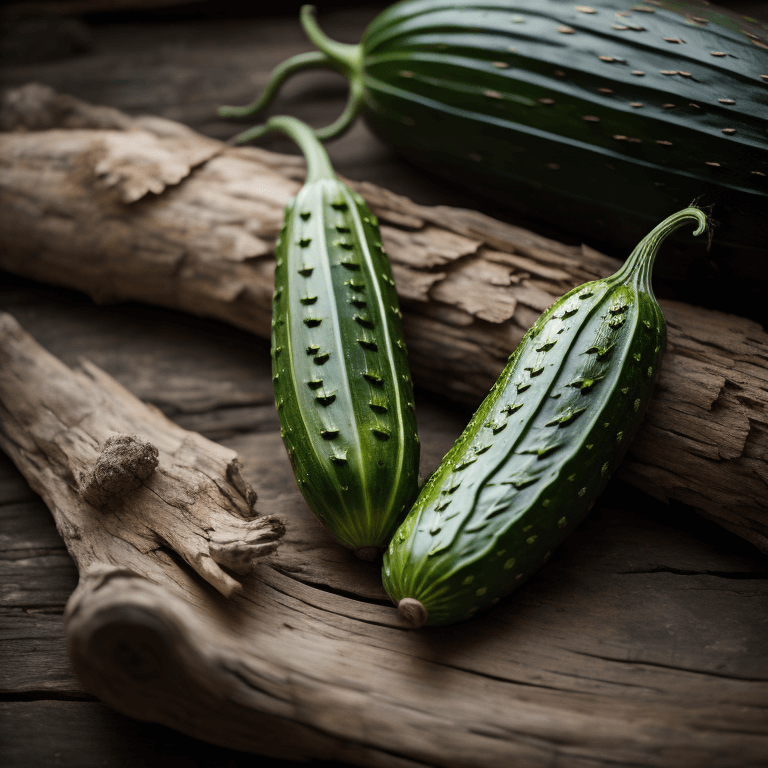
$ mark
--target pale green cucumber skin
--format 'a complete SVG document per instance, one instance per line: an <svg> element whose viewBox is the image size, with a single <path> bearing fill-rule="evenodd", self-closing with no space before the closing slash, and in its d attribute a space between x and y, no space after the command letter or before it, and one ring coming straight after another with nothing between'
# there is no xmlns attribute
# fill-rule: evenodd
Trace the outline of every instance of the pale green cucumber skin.
<svg viewBox="0 0 768 768"><path fill-rule="evenodd" d="M376 220L361 197L337 179L324 178L307 182L285 211L284 224L275 247L276 262L272 330L273 384L281 431L299 489L317 518L344 545L351 548L384 547L417 494L419 450L412 389L396 291Z"/></svg>
<svg viewBox="0 0 768 768"><path fill-rule="evenodd" d="M547 310L525 335L486 399L424 487L385 553L382 572L383 586L396 604L405 597L420 601L426 610L426 625L442 625L466 620L515 589L544 563L558 544L582 520L620 462L643 417L654 388L666 342L666 322L649 284L653 257L627 276L626 265L613 276L574 288Z"/></svg>

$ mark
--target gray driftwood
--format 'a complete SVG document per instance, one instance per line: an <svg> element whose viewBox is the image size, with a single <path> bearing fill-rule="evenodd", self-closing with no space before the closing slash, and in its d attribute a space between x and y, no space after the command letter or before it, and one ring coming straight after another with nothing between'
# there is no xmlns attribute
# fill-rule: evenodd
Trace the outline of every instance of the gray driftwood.
<svg viewBox="0 0 768 768"><path fill-rule="evenodd" d="M2 400L15 399L14 416L3 412L5 447L52 506L60 532L80 568L80 583L64 615L70 656L83 686L122 713L166 724L213 743L297 760L324 759L384 768L564 765L588 768L610 765L680 768L758 768L768 754L766 655L760 620L768 583L757 561L655 523L619 506L613 512L599 506L530 584L491 612L463 625L419 632L407 631L381 588L377 568L336 545L312 517L296 489L277 428L233 435L216 453L221 471L237 450L246 477L257 485L260 511L285 519L288 531L276 553L239 581L242 588L226 599L192 569L158 545L129 547L117 525L125 505L95 510L69 501L82 485L73 447L84 442L90 469L99 453L87 436L100 424L143 433L159 450L159 464L146 483L165 466L167 439L118 413L134 413L138 403L92 365L76 375L55 361L5 316L2 326ZM114 368L132 362L122 376L139 390L145 385L167 399L178 384L147 376L134 363L176 353L181 378L197 382L198 348L215 357L216 338L198 333L163 329L136 349L153 322L123 316L107 321L105 311L58 306L49 300L40 302L68 333L55 344L70 355L88 342ZM55 543L40 524L28 529L19 558L0 561L6 580L16 583L15 602L29 606L16 630L36 640L29 654L49 653L47 684L80 700L53 648L57 618L32 610L40 598L26 562ZM211 402L239 402L244 369L253 371L256 390L269 390L268 351L260 344L246 366L247 340L239 339L229 354L216 359L237 384L230 393L212 391L213 377L196 386ZM427 469L434 466L463 423L452 411L422 405L418 412ZM51 718L52 730L73 722L73 706L66 713L31 702L1 710L8 723L24 732L37 717ZM26 504L6 505L9 535L16 529L15 516L38 514L22 488L11 489L1 464L2 499L27 499ZM0 670L7 686L24 691L24 655L13 668ZM80 514L115 522L109 530L85 531ZM33 325L54 337L34 304L25 310ZM66 596L68 580L56 573L56 595ZM78 339L78 330L93 326L90 340ZM88 559L93 546L99 546L99 564ZM77 745L87 763L90 744ZM246 514L247 503L229 490ZM27 391L45 392L42 403ZM11 756L26 765L18 748ZM183 389L172 398L182 405Z"/></svg>
<svg viewBox="0 0 768 768"><path fill-rule="evenodd" d="M236 453L174 424L153 407L148 407L96 367L84 361L82 372L73 372L32 340L9 314L0 314L0 444L53 512L59 529L87 584L93 573L101 573L119 563L139 577L159 584L181 580L177 557L225 597L242 589L241 577L251 573L260 558L274 551L285 528L275 516L257 516L254 507L257 495L242 477Z"/></svg>
<svg viewBox="0 0 768 768"><path fill-rule="evenodd" d="M5 169L0 194L1 267L21 275L80 289L101 302L134 299L217 318L265 337L269 334L273 272L272 245L281 222L283 206L298 189L304 168L301 159L253 148L231 148L160 117L130 118L114 109L95 107L38 85L7 92L0 114L0 161ZM413 375L417 384L466 403L479 404L522 335L544 308L574 285L613 272L618 262L585 247L568 246L466 209L421 206L370 183L354 184L378 216L403 305ZM670 340L657 393L645 424L619 474L660 499L679 499L768 552L768 387L768 335L753 321L679 303L663 302ZM705 257L704 244L681 232L690 242Z"/></svg>

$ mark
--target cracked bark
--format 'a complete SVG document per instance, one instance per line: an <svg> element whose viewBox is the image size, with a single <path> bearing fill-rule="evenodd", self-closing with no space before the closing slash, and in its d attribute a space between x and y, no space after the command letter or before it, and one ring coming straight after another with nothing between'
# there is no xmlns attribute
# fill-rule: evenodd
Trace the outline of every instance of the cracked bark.
<svg viewBox="0 0 768 768"><path fill-rule="evenodd" d="M0 195L0 225L3 241L0 266L17 274L82 290L98 301L138 300L217 318L265 337L269 335L273 273L272 245L281 223L283 207L298 189L304 166L300 159L253 148L230 148L176 123L154 117L130 118L113 109L92 106L37 85L6 92L0 112L0 158L5 170ZM377 214L402 303L413 377L419 386L476 405L488 391L512 349L543 309L574 285L611 273L618 263L588 248L567 246L469 210L421 206L369 183L353 184ZM662 302L669 329L669 345L656 395L645 423L618 475L662 500L681 500L768 552L768 335L753 321L673 302Z"/></svg>

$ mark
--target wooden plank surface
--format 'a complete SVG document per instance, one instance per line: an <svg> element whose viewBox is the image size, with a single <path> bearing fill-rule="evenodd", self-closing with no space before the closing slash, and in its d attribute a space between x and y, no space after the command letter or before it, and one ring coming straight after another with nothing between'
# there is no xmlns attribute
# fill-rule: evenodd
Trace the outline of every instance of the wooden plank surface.
<svg viewBox="0 0 768 768"><path fill-rule="evenodd" d="M548 693L574 710L602 707L619 697L627 702L626 716L655 711L668 718L668 734L649 726L643 761L624 744L610 744L610 733L590 733L558 743L538 735L534 722L518 724L518 732L500 732L489 717L484 737L526 742L544 765L593 765L598 741L616 765L679 765L697 752L722 765L757 766L768 763L768 651L766 647L768 575L765 558L747 544L678 505L664 505L614 482L586 521L546 567L513 602L439 641L455 673L470 669L479 685L505 690L511 701L540 701ZM253 765L256 758L114 713L82 690L65 655L62 608L77 583L77 572L56 532L50 513L4 456L0 466L0 746L12 766L180 765ZM243 332L176 313L132 305L99 307L79 295L2 275L0 309L12 312L39 341L71 366L85 356L180 423L238 451L248 476L266 507L287 490L285 473L265 471L266 458L282 453L272 401L267 344ZM96 49L76 59L4 67L2 77L9 86L36 79L83 98L134 112L154 112L178 119L221 139L231 134L231 125L210 118L215 104L247 102L273 64L306 47L293 18L156 24L100 23L95 30ZM349 596L348 572L330 548L320 547L310 559L302 545L317 535L314 519L299 506L290 529L293 543L274 565L274 579L286 579L296 594ZM339 171L353 178L372 180L429 204L459 202L392 161L387 151L360 127L329 148ZM427 469L435 465L469 416L464 410L422 395L417 406ZM336 78L315 73L287 92L286 109L319 125L333 120L344 97ZM376 9L368 7L328 15L327 32L352 42ZM353 592L384 609L385 598L371 576L357 579ZM414 765L401 744L392 744L390 758ZM360 764L360 751L351 743L337 754ZM292 152L289 144L273 143L272 148ZM498 652L505 663L488 665ZM497 641L476 642L483 633Z"/></svg>

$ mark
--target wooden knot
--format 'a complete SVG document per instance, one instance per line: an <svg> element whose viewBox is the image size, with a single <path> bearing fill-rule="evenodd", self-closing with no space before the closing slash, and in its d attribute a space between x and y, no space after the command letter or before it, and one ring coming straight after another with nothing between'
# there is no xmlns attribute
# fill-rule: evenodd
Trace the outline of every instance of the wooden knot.
<svg viewBox="0 0 768 768"><path fill-rule="evenodd" d="M144 481L149 477L158 465L158 449L151 444L140 440L136 435L124 434L116 434L106 440L92 469L80 477L80 493L84 500L96 508L103 508L112 498L122 496L140 487Z"/></svg>

